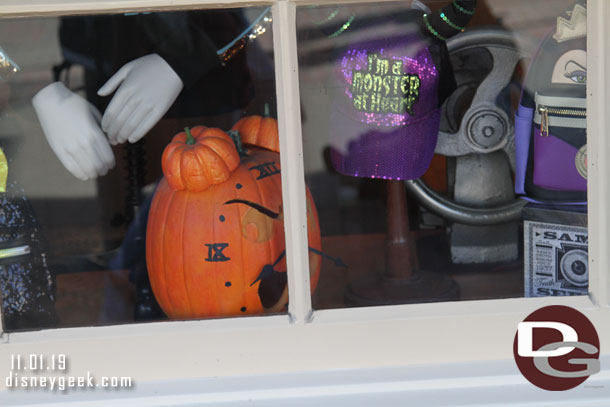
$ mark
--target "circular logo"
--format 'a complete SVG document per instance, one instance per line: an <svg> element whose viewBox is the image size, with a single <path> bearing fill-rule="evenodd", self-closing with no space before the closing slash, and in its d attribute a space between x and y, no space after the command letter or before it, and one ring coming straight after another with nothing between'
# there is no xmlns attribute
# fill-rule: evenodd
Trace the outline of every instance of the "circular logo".
<svg viewBox="0 0 610 407"><path fill-rule="evenodd" d="M519 369L526 379L536 386L545 390L556 391L569 390L581 384L591 375L599 372L600 368L599 358L600 352L599 338L593 324L580 312L572 308L564 306L546 306L532 313L520 324L514 339L513 350L516 363Z"/></svg>
<svg viewBox="0 0 610 407"><path fill-rule="evenodd" d="M585 144L580 148L575 157L575 165L578 172L584 179L587 179L587 145Z"/></svg>

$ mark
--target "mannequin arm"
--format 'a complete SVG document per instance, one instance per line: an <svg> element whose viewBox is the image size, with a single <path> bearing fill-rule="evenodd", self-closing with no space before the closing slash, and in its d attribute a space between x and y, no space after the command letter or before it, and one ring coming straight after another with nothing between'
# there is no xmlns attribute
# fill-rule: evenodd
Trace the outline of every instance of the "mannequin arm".
<svg viewBox="0 0 610 407"><path fill-rule="evenodd" d="M109 144L99 125L101 116L95 107L81 97L67 89L61 82L55 82L42 89L33 97L32 102L38 117L40 124L49 144L53 151L68 171L81 180L85 180L106 174L115 164L115 159Z"/></svg>
<svg viewBox="0 0 610 407"><path fill-rule="evenodd" d="M183 82L165 60L156 54L150 54L127 63L99 89L98 95L107 96L115 92L110 103L103 116L100 127L107 133L110 144L116 144L128 141L134 144L151 129L171 107L183 87Z"/></svg>

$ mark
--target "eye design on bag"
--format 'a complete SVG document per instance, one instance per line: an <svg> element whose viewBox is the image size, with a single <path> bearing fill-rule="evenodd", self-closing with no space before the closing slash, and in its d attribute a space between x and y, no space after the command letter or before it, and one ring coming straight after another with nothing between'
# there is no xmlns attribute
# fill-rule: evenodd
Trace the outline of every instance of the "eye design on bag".
<svg viewBox="0 0 610 407"><path fill-rule="evenodd" d="M586 84L587 78L587 72L586 67L583 66L574 61L570 61L565 65L565 70L564 77L568 78L573 82L579 84Z"/></svg>
<svg viewBox="0 0 610 407"><path fill-rule="evenodd" d="M552 79L552 84L557 84L586 85L587 81L587 55L585 50L579 49L573 49L561 55L556 62L553 70Z"/></svg>

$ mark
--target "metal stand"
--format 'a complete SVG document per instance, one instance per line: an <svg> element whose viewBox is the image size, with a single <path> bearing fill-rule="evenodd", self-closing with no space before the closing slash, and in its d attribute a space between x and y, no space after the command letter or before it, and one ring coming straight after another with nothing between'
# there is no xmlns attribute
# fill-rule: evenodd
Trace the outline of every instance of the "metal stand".
<svg viewBox="0 0 610 407"><path fill-rule="evenodd" d="M368 306L432 302L457 300L459 296L459 287L449 276L434 272L419 270L415 242L409 228L409 221L407 211L405 186L403 181L387 180L387 236L385 246L386 271L382 274L371 274L364 278L350 284L347 288L345 294L345 301L347 305L356 306Z"/></svg>
<svg viewBox="0 0 610 407"><path fill-rule="evenodd" d="M456 171L454 191L454 199L456 203L474 208L497 207L511 203L515 198L510 165L508 158L504 152L498 151L488 154L471 154L456 158ZM450 248L452 261L455 264L466 264L475 263L480 264L515 261L519 255L518 241L519 241L518 220L509 223L485 226L477 226L454 223L452 224Z"/></svg>
<svg viewBox="0 0 610 407"><path fill-rule="evenodd" d="M126 201L126 219L134 224L136 232L134 250L142 254L135 266L130 272L135 286L135 303L134 316L135 320L158 319L164 316L152 292L146 266L145 257L145 224L147 220L140 211L142 203L142 196L141 189L144 183L146 162L145 160L144 139L140 139L136 144L126 143L125 148L128 174L127 177L128 181Z"/></svg>

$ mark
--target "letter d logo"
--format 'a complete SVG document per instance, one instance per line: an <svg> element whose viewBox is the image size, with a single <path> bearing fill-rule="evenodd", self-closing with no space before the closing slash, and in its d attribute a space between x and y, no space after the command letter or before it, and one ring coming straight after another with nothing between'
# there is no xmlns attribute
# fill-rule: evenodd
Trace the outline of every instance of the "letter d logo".
<svg viewBox="0 0 610 407"><path fill-rule="evenodd" d="M560 332L563 338L561 342L578 342L578 334L572 327L566 324L558 322L547 322L537 321L535 322L521 322L518 326L518 355L522 357L556 357L566 355L575 349L571 346L560 347L554 350L541 351L541 350L532 350L534 341L533 334L535 328L553 329Z"/></svg>
<svg viewBox="0 0 610 407"><path fill-rule="evenodd" d="M599 339L595 328L585 315L572 308L563 306L548 306L539 309L531 314L522 322L518 324L517 330L513 343L513 352L517 366L525 378L537 387L547 390L555 391L568 390L576 387L584 382L591 375L600 371L599 361L600 349Z"/></svg>

